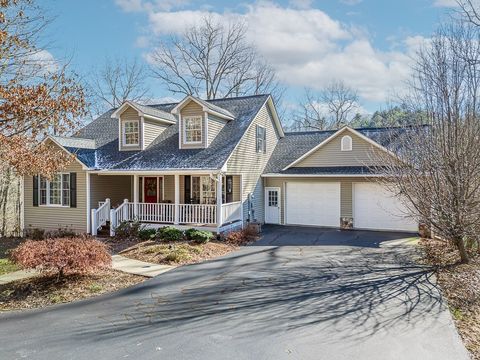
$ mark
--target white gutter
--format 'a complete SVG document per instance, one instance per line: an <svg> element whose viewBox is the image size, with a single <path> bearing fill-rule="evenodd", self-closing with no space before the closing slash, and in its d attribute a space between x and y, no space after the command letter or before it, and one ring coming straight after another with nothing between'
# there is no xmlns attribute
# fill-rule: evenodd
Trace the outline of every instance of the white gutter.
<svg viewBox="0 0 480 360"><path fill-rule="evenodd" d="M261 177L301 177L352 177L356 178L361 177L365 178L366 177L384 177L388 175L376 174L280 174L270 173L268 174L262 174Z"/></svg>
<svg viewBox="0 0 480 360"><path fill-rule="evenodd" d="M170 174L172 175L177 174L181 175L202 174L200 175L215 173L213 174L217 174L223 172L219 169L180 169L182 170L176 169L168 169L164 170L133 170L129 171L107 170L92 170L87 172L102 175L157 175Z"/></svg>

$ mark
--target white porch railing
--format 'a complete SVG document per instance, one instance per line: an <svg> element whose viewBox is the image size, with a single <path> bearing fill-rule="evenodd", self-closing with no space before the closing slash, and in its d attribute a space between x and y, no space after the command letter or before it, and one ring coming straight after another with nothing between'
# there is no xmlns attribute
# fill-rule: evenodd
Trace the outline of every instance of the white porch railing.
<svg viewBox="0 0 480 360"><path fill-rule="evenodd" d="M217 224L216 211L217 205L201 204L179 204L179 215L178 219L180 224Z"/></svg>
<svg viewBox="0 0 480 360"><path fill-rule="evenodd" d="M222 204L222 217L223 223L230 223L239 220L241 220L242 210L242 203L243 202L239 201L238 202L234 202L230 203Z"/></svg>
<svg viewBox="0 0 480 360"><path fill-rule="evenodd" d="M92 209L91 212L91 229L92 235L96 236L97 234L99 229L107 223L110 219L110 199L106 199L106 201L101 204L98 209Z"/></svg>

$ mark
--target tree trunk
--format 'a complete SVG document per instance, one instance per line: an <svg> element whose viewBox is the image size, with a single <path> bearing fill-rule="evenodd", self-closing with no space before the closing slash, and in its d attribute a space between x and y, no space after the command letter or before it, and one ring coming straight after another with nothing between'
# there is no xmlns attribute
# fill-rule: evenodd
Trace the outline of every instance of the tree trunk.
<svg viewBox="0 0 480 360"><path fill-rule="evenodd" d="M465 244L462 238L456 238L455 240L455 244L459 252L460 257L461 259L461 263L465 264L469 262L468 254L466 250Z"/></svg>

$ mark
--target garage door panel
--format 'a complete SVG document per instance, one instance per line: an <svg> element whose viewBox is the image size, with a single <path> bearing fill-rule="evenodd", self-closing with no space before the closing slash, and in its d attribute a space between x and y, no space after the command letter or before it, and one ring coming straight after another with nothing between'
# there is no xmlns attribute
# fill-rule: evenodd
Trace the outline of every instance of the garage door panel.
<svg viewBox="0 0 480 360"><path fill-rule="evenodd" d="M323 226L332 227L338 227L340 222L340 183L310 183L288 182L286 194L286 224Z"/></svg>
<svg viewBox="0 0 480 360"><path fill-rule="evenodd" d="M416 221L410 217L407 208L394 195L379 184L371 183L356 183L354 186L354 201L353 199L354 225L355 228L383 230L418 231L418 225Z"/></svg>

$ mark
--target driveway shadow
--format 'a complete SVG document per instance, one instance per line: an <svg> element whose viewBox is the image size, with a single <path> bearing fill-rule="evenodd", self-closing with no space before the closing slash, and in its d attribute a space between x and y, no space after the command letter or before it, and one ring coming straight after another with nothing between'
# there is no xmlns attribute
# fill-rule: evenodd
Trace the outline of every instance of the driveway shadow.
<svg viewBox="0 0 480 360"><path fill-rule="evenodd" d="M293 226L265 225L262 230L261 238L251 246L340 246L357 247L378 248L384 243L394 240L399 240L418 236L414 233L378 231L354 230L342 230L329 228L325 228L302 226Z"/></svg>

